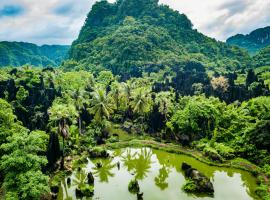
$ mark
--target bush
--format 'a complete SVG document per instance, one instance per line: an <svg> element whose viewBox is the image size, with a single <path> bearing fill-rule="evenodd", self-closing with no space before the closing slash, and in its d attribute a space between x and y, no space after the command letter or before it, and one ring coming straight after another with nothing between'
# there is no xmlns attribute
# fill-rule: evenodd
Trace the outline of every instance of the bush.
<svg viewBox="0 0 270 200"><path fill-rule="evenodd" d="M185 183L182 187L182 188L185 192L190 193L196 192L196 187L197 189L195 182L191 179L187 179Z"/></svg>
<svg viewBox="0 0 270 200"><path fill-rule="evenodd" d="M217 151L222 157L227 159L231 159L235 157L234 153L235 153L234 149L231 148L231 147L224 145L226 144L220 143L216 143L215 142L214 147Z"/></svg>
<svg viewBox="0 0 270 200"><path fill-rule="evenodd" d="M270 179L270 165L269 164L265 164L262 169L262 170Z"/></svg>
<svg viewBox="0 0 270 200"><path fill-rule="evenodd" d="M90 158L106 158L110 155L109 154L106 150L105 148L101 147L94 147L93 149L89 150L89 154Z"/></svg>
<svg viewBox="0 0 270 200"><path fill-rule="evenodd" d="M222 158L217 151L213 148L207 145L203 150L204 154L208 157L213 161L215 161L222 162L223 160Z"/></svg>

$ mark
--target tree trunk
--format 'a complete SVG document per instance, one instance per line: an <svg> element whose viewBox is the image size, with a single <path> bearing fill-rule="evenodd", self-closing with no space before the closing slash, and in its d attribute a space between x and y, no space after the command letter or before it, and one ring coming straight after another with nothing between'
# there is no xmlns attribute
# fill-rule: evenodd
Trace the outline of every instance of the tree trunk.
<svg viewBox="0 0 270 200"><path fill-rule="evenodd" d="M82 124L80 114L78 119L79 125L79 133L81 136L82 132Z"/></svg>
<svg viewBox="0 0 270 200"><path fill-rule="evenodd" d="M61 166L61 170L64 170L64 157L65 143L65 139L63 135L62 137L63 141L61 142L63 142L62 153Z"/></svg>

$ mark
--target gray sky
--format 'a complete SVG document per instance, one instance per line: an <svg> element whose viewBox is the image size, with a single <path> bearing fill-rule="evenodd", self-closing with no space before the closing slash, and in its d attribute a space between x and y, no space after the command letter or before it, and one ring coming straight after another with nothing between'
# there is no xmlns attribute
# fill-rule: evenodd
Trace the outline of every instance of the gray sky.
<svg viewBox="0 0 270 200"><path fill-rule="evenodd" d="M22 41L31 42L39 44L71 44L72 41L77 38L79 31L83 24L86 16L95 0L0 0L0 40L15 41ZM195 27L201 32L209 36L220 40L224 40L229 36L239 33L248 33L252 30L270 25L270 0L160 0L160 3L167 4L172 8L186 14L191 20Z"/></svg>

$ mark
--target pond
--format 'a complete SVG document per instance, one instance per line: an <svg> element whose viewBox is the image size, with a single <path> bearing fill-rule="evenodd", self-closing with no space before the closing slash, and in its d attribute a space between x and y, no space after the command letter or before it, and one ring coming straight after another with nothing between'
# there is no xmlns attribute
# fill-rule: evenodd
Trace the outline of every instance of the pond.
<svg viewBox="0 0 270 200"><path fill-rule="evenodd" d="M86 181L88 172L92 172L95 178L94 191L94 197L85 199L98 200L136 200L137 196L128 192L128 185L130 181L135 178L138 180L141 190L144 194L143 196L145 200L162 200L166 199L171 200L208 199L229 200L242 200L257 199L254 193L256 186L256 178L249 173L245 171L229 168L210 166L199 161L189 156L170 153L163 151L146 148L126 148L110 151L111 158L107 159L102 159L88 160L88 163L83 166L81 171L75 170L71 176L71 183L68 187L66 179L62 180L61 187L58 197L59 200L76 199L75 190L78 185ZM185 193L181 188L185 182L185 178L180 166L184 161L200 171L210 178L214 187L214 197L206 196L201 197ZM99 168L96 167L96 162L101 162L103 167ZM120 167L116 165L119 161Z"/></svg>

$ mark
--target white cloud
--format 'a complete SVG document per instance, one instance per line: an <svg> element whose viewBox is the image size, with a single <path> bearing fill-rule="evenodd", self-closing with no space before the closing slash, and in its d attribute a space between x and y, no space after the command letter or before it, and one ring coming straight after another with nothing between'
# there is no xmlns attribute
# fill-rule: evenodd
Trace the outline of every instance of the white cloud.
<svg viewBox="0 0 270 200"><path fill-rule="evenodd" d="M270 0L160 0L160 2L166 4L182 13L185 13L191 20L194 25L199 31L207 35L215 38L219 40L226 40L228 37L238 33L242 33L246 34L257 28L265 27L270 25Z"/></svg>
<svg viewBox="0 0 270 200"><path fill-rule="evenodd" d="M18 16L14 17L0 17L0 40L19 41L25 41L40 44L71 44L72 41L77 38L80 29L84 22L86 16L95 0L8 0L0 0L0 8L6 5L18 5L25 8L25 12ZM220 40L224 40L229 36L239 33L247 33L257 28L270 25L270 0L183 0L160 0L161 3L167 4L174 9L186 14L190 18L193 23L195 28L207 35L214 37Z"/></svg>

